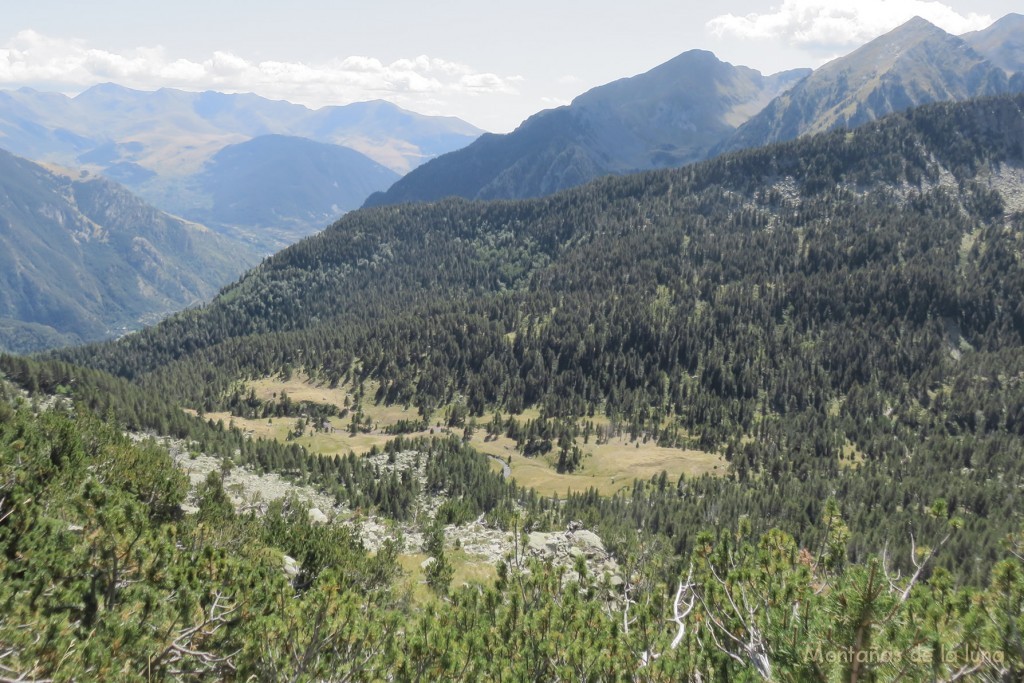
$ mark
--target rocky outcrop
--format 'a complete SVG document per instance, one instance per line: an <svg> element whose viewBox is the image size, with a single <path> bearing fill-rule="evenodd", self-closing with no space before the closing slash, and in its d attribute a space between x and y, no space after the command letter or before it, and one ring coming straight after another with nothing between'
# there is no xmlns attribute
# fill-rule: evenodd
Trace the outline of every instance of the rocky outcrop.
<svg viewBox="0 0 1024 683"><path fill-rule="evenodd" d="M308 516L311 523L316 524L324 524L328 523L329 519L319 508L314 507L308 510Z"/></svg>
<svg viewBox="0 0 1024 683"><path fill-rule="evenodd" d="M564 583L580 579L575 569L577 561L581 558L585 561L588 573L597 579L606 581L613 586L622 585L622 580L618 564L605 547L601 538L594 532L571 525L565 532L531 532L528 537L526 552L527 556L550 562L556 566L564 567L568 570L563 577Z"/></svg>
<svg viewBox="0 0 1024 683"><path fill-rule="evenodd" d="M261 473L245 467L233 467L224 475L223 486L238 511L264 510L269 503L275 500L293 497L310 507L311 521L322 523L331 517L347 512L346 508L335 504L333 498L322 493L312 486L295 483L276 473ZM222 471L222 458L196 451L197 444L167 437L159 437L159 441L168 451L175 462L190 478L190 491L188 500L182 507L185 512L197 511L195 495L196 488L202 484L210 471ZM151 434L129 433L129 437L137 443L155 437Z"/></svg>
<svg viewBox="0 0 1024 683"><path fill-rule="evenodd" d="M403 553L420 553L424 540L422 526L434 518L444 496L423 496L418 507L418 522L399 523L376 516L348 516L348 510L312 487L293 483L274 473L259 473L240 467L231 468L224 480L225 489L238 510L264 510L268 502L280 498L294 496L309 506L309 520L315 524L327 524L333 519L345 519L344 523L352 526L368 550L377 552L387 540L401 539ZM623 583L617 562L607 550L599 535L574 522L563 532L530 532L521 557L532 558L564 568L563 583L578 581L577 562L581 559L585 562L588 575L598 582L606 582L614 591ZM474 522L458 526L445 526L446 547L450 549L458 547L468 556L495 565L517 552L516 538L512 532L490 527L482 517ZM221 469L221 458L191 451L194 445L181 440L164 438L160 439L177 463L190 477L193 490L204 482L208 472ZM425 483L425 459L412 450L396 454L367 456L369 460L385 474L413 469L422 487ZM298 563L285 555L282 569L291 579L298 572ZM190 496L190 502L183 506L186 512L196 511L194 496ZM129 434L136 441L147 439L151 435Z"/></svg>

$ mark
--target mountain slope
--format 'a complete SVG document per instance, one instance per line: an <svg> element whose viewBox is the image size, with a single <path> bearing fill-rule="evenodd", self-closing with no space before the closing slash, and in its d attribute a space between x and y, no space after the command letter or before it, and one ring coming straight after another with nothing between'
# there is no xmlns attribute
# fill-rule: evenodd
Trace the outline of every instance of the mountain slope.
<svg viewBox="0 0 1024 683"><path fill-rule="evenodd" d="M601 86L579 96L567 107L544 111L526 120L519 128L507 135L485 135L468 147L433 160L405 176L387 192L369 198L367 206L459 196L472 199L521 198L546 195L606 174L675 166L703 158L708 149L806 72L796 71L765 77L755 70L723 63L707 51L696 50L684 53L646 73Z"/></svg>
<svg viewBox="0 0 1024 683"><path fill-rule="evenodd" d="M918 17L856 50L821 67L786 93L781 95L740 127L730 138L715 149L715 153L755 147L841 127L852 128L894 112L937 101L956 101L1011 92L1011 81L1003 70L972 49L964 40L951 35Z"/></svg>
<svg viewBox="0 0 1024 683"><path fill-rule="evenodd" d="M352 149L289 136L267 135L220 149L205 165L203 169L186 180L191 198L198 198L202 208L180 206L182 215L202 223L236 230L264 245L276 237L279 248L293 242L292 235L311 232L310 227L326 226L344 212L356 207L371 193L388 187L399 178L397 174Z"/></svg>
<svg viewBox="0 0 1024 683"><path fill-rule="evenodd" d="M465 146L482 132L457 118L423 116L381 101L326 107L316 110L286 102L269 100L252 94L195 93L166 88L148 93L110 84L97 85L72 98L26 89L0 92L0 146L25 158L89 170L121 183L157 207L177 215L203 216L209 227L235 235L240 228L257 249L267 254L318 230L344 212L359 207L371 192L386 188L401 174L434 156ZM248 175L260 192L234 193L231 210L218 212L222 197L212 197L205 187L218 165L210 160L223 149L269 135L300 137L334 147L332 152L323 147L293 143L286 163L279 145L259 143L243 148L252 168L270 169L281 162L295 170L300 167L305 184L290 183L294 196L284 197L281 184L270 193L280 199L272 206L267 206L267 182ZM338 146L348 147L364 156L338 150ZM374 167L367 156L391 172ZM250 224L236 225L243 214ZM237 148L228 155L242 154Z"/></svg>
<svg viewBox="0 0 1024 683"><path fill-rule="evenodd" d="M725 156L680 169L606 178L541 199L477 203L457 200L354 211L326 230L268 259L202 309L188 311L115 343L62 352L60 358L114 372L150 392L205 411L229 410L232 397L244 401L244 381L301 371L327 385L344 385L363 400L407 406L433 427L451 423L459 410L467 421L501 411L489 428L520 445L513 458L526 457L526 444L548 439L585 449L596 424L687 458L683 449L707 450L729 460L728 475L651 482L601 504L595 492L569 498L564 513L585 516L602 504L603 520L630 538L645 523L665 532L678 549L690 547L701 530L775 524L818 545L821 501L836 495L850 529L850 558L877 552L908 536L942 538L953 515L964 527L939 564L954 575L977 581L1000 538L1020 528L1013 509L1024 468L1024 271L1024 95L927 106L862 126ZM600 478L583 457L582 474Z"/></svg>
<svg viewBox="0 0 1024 683"><path fill-rule="evenodd" d="M127 375L148 372L189 350L222 344L234 337L328 326L332 334L395 334L387 322L410 311L419 325L424 307L488 309L510 333L535 311L550 311L553 300L565 311L591 311L592 298L620 301L602 314L631 314L627 299L644 310L657 282L674 289L680 315L748 272L741 264L770 252L783 261L756 276L771 282L775 266L799 279L804 272L854 270L864 263L862 238L880 225L899 230L898 214L924 226L932 219L930 201L960 227L995 222L1022 208L1020 172L1024 145L1024 97L977 100L960 105L934 106L895 116L855 131L816 136L781 147L747 151L682 169L606 179L541 200L476 204L459 201L365 210L348 215L327 230L269 258L201 311L179 316L116 345L69 355ZM382 346L358 351L360 357L394 352L392 340ZM842 236L828 225L843 225L842 239L859 245L840 248L835 242ZM419 364L424 358L403 349L405 361ZM827 292L801 292L817 301L828 300ZM968 307L958 312L965 322L978 312ZM953 297L986 296L967 288ZM887 235L885 245L892 250L901 238ZM833 307L851 293L840 287ZM818 245L806 243L812 225ZM890 265L902 267L906 252ZM668 334L657 327L646 334ZM867 279L873 291L883 286Z"/></svg>
<svg viewBox="0 0 1024 683"><path fill-rule="evenodd" d="M253 254L200 226L159 212L113 182L85 174L72 178L4 152L0 154L0 348L27 351L66 343L105 338L153 322L168 313L205 300L255 260Z"/></svg>
<svg viewBox="0 0 1024 683"><path fill-rule="evenodd" d="M1016 73L1024 71L1024 15L1012 13L1000 19L985 29L965 34L961 37L977 52L1008 73Z"/></svg>

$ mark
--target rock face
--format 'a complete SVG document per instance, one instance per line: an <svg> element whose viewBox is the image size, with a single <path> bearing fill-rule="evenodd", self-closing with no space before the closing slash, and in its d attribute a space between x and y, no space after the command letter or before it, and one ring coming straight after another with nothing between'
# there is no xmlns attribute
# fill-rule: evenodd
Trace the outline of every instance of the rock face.
<svg viewBox="0 0 1024 683"><path fill-rule="evenodd" d="M300 564L293 558L285 554L282 559L283 567L283 571L290 581L295 579L299 574L301 570Z"/></svg>
<svg viewBox="0 0 1024 683"><path fill-rule="evenodd" d="M346 513L347 509L334 503L333 499L310 486L296 484L275 473L261 473L242 467L235 467L223 478L223 486L238 511L263 511L270 502L293 496L310 507L310 518L314 523L325 522L331 517ZM195 489L204 482L210 471L221 471L222 461L220 457L203 453L192 453L192 444L182 440L165 437L159 439L176 463L190 478L190 492L188 502L181 507L188 513L196 511ZM129 433L130 438L137 442L153 438L151 434Z"/></svg>
<svg viewBox="0 0 1024 683"><path fill-rule="evenodd" d="M617 562L607 551L601 538L593 532L585 529L574 529L571 524L569 531L561 532L531 532L528 537L526 552L527 556L551 562L556 566L568 568L563 580L567 582L579 579L575 571L577 559L583 558L590 573L599 580L605 580L614 585L622 584Z"/></svg>

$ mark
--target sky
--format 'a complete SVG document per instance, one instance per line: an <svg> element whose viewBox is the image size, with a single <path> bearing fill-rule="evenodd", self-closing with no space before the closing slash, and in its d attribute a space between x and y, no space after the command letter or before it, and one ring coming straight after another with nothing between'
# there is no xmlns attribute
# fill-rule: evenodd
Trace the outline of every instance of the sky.
<svg viewBox="0 0 1024 683"><path fill-rule="evenodd" d="M1019 0L720 0L716 2L685 0L524 0L496 3L473 0L360 0L173 0L105 0L98 4L72 0L0 0L0 89L27 87L73 95L97 83L112 82L144 91L168 87L194 91L250 92L315 108L381 98L422 114L456 116L492 132L507 132L536 111L565 104L592 87L644 72L690 49L708 49L725 61L770 73L798 67L816 67L919 15L955 35L983 28L1008 13L1024 11Z"/></svg>

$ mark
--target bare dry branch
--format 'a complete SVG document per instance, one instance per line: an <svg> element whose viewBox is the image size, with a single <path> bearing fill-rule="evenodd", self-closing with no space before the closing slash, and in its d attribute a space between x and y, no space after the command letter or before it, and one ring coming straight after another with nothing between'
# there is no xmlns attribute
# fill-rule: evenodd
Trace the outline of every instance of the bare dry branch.
<svg viewBox="0 0 1024 683"><path fill-rule="evenodd" d="M985 662L979 662L970 666L966 665L952 675L950 678L946 679L945 683L954 683L967 677L975 673L981 669L984 663Z"/></svg>
<svg viewBox="0 0 1024 683"><path fill-rule="evenodd" d="M674 615L673 620L678 626L678 632L670 645L670 649L676 649L681 642L685 634L686 625L684 620L692 611L696 603L697 598L692 581L693 567L691 563L687 579L685 583L680 583L674 602ZM684 595L689 595L689 600L684 611L680 611L680 607L683 603Z"/></svg>

